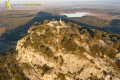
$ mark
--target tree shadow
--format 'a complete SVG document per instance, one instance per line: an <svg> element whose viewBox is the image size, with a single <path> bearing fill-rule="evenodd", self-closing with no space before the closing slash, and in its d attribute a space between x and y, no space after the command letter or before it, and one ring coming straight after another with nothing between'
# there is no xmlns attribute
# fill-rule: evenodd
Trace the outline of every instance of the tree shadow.
<svg viewBox="0 0 120 80"><path fill-rule="evenodd" d="M110 24L110 28L109 26L111 32L113 33L120 34L120 19L113 19Z"/></svg>

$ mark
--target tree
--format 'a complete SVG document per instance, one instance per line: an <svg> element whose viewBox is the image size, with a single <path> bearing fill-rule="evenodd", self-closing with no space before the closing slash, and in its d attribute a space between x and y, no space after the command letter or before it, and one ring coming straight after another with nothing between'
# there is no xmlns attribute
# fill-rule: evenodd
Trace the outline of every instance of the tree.
<svg viewBox="0 0 120 80"><path fill-rule="evenodd" d="M120 41L119 41L115 43L113 47L116 49L120 50Z"/></svg>
<svg viewBox="0 0 120 80"><path fill-rule="evenodd" d="M47 20L44 20L44 22L42 23L46 24L51 21Z"/></svg>

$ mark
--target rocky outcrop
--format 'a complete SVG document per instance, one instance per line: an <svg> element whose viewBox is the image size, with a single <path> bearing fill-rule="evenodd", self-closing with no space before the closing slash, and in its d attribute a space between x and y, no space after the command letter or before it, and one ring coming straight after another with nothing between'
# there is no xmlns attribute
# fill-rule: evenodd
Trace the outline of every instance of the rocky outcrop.
<svg viewBox="0 0 120 80"><path fill-rule="evenodd" d="M17 53L16 58L19 64L19 65L23 70L23 71L27 77L31 80L82 80L94 80L99 79L104 80L108 80L111 78L114 80L120 80L120 76L119 72L115 70L113 66L111 66L109 62L105 62L109 59L109 60L114 63L114 60L108 58L104 59L100 58L100 56L93 55L90 49L90 46L94 44L99 44L103 46L106 45L102 40L98 40L98 42L94 43L91 39L91 44L86 43L87 40L88 42L88 36L81 34L75 34L80 32L79 31L78 29L82 27L76 26L75 30L70 28L72 27L64 23L64 25L63 26L61 22L61 25L57 24L58 23L56 20L56 25L57 27L53 26L52 20L51 22L45 23L47 24L33 25L28 31L29 33L24 37L20 40L18 42L16 48ZM82 39L81 36L87 37L83 39ZM59 27L59 32L58 34L58 29ZM74 37L72 36L75 35ZM38 34L39 32L39 36Z"/></svg>

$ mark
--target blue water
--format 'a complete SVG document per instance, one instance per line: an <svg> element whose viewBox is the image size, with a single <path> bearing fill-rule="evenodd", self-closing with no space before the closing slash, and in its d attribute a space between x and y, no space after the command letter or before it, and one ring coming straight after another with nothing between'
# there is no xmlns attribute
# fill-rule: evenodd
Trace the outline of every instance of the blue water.
<svg viewBox="0 0 120 80"><path fill-rule="evenodd" d="M68 17L82 17L87 15L88 14L90 13L73 13L71 14L63 14L61 15L66 15Z"/></svg>

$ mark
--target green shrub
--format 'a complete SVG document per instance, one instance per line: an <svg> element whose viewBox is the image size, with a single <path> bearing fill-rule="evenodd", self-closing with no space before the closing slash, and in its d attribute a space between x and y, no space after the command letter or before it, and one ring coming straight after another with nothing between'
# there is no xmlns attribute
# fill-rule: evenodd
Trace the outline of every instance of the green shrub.
<svg viewBox="0 0 120 80"><path fill-rule="evenodd" d="M120 50L120 41L117 41L114 45L113 47L116 49Z"/></svg>
<svg viewBox="0 0 120 80"><path fill-rule="evenodd" d="M100 53L101 49L100 51L100 46L98 45L94 45L90 47L90 52L91 50L92 54L96 55L96 53Z"/></svg>
<svg viewBox="0 0 120 80"><path fill-rule="evenodd" d="M22 64L23 68L30 70L31 68L31 66L27 63L23 62Z"/></svg>
<svg viewBox="0 0 120 80"><path fill-rule="evenodd" d="M78 46L74 43L73 39L71 37L70 39L66 37L64 37L61 43L62 43L62 46L68 51L75 51L76 50Z"/></svg>
<svg viewBox="0 0 120 80"><path fill-rule="evenodd" d="M86 51L84 47L79 47L80 52L82 53Z"/></svg>
<svg viewBox="0 0 120 80"><path fill-rule="evenodd" d="M40 68L42 69L44 74L51 69L50 67L45 64L45 65Z"/></svg>
<svg viewBox="0 0 120 80"><path fill-rule="evenodd" d="M59 72L57 79L64 80L66 80L65 75L66 74L60 73Z"/></svg>
<svg viewBox="0 0 120 80"><path fill-rule="evenodd" d="M103 48L102 46L101 50L102 54L107 56L111 58L111 59L115 59L117 53L114 49L110 48Z"/></svg>

